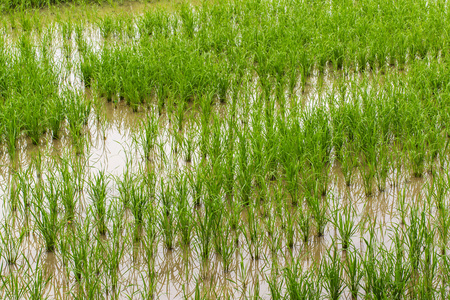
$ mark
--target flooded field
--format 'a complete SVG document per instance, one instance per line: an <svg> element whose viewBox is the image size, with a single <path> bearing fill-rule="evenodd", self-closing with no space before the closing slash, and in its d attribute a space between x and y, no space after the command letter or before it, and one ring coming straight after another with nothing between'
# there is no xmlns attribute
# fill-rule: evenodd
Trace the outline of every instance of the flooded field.
<svg viewBox="0 0 450 300"><path fill-rule="evenodd" d="M430 35L441 25L431 21L447 16L447 3L405 3L393 8L385 1L310 4L282 0L190 5L184 3L172 10L158 8L129 16L104 13L99 19L79 21L61 20L40 25L24 14L17 27L4 23L0 43L0 191L2 201L0 236L1 296L6 299L430 299L447 299L449 292L449 168L450 75L445 35ZM402 23L386 23L390 16L404 16L406 7L412 7L404 19L409 24L421 23L423 32ZM341 32L357 32L358 39L346 41ZM378 36L378 45L368 41L370 34ZM373 14L359 15L358 7ZM302 21L294 16L308 12ZM383 34L395 35L388 42ZM352 16L353 24L343 22Z"/></svg>

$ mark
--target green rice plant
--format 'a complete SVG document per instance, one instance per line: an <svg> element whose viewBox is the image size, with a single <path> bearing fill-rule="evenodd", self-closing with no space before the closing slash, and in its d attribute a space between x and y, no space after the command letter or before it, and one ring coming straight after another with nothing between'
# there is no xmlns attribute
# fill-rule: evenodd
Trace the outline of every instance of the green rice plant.
<svg viewBox="0 0 450 300"><path fill-rule="evenodd" d="M241 212L243 211L243 207L241 203L235 199L231 199L229 202L229 211L230 213L229 224L232 230L236 230L240 227L239 226L241 219Z"/></svg>
<svg viewBox="0 0 450 300"><path fill-rule="evenodd" d="M303 242L305 244L307 243L310 236L311 228L311 216L310 211L306 208L301 208L298 213L298 222L297 220L300 235Z"/></svg>
<svg viewBox="0 0 450 300"><path fill-rule="evenodd" d="M320 198L316 196L312 196L307 198L307 202L310 209L311 213L314 218L316 224L317 236L320 237L324 235L324 232L329 219L327 215L328 207L328 203L327 199L320 199Z"/></svg>
<svg viewBox="0 0 450 300"><path fill-rule="evenodd" d="M8 191L7 190L8 195L7 196L9 201L8 205L9 204L11 211L17 211L21 205L20 200L20 192L18 188L18 181L17 176L12 175L14 176L11 179L10 185Z"/></svg>
<svg viewBox="0 0 450 300"><path fill-rule="evenodd" d="M60 157L59 163L56 163L56 168L59 170L60 180L58 180L58 189L60 193L60 198L65 210L66 218L69 223L74 220L75 214L75 210L77 203L77 199L76 195L77 185L74 167L74 165L70 157Z"/></svg>
<svg viewBox="0 0 450 300"><path fill-rule="evenodd" d="M357 165L356 156L352 147L349 143L345 143L343 147L341 148L340 153L341 170L343 174L346 186L350 186L351 182L352 182L353 172L354 167Z"/></svg>
<svg viewBox="0 0 450 300"><path fill-rule="evenodd" d="M375 169L375 165L371 163L366 163L368 164L359 164L359 166L358 167L362 178L364 190L366 197L369 197L373 195L373 181L375 177L376 173Z"/></svg>
<svg viewBox="0 0 450 300"><path fill-rule="evenodd" d="M169 250L173 250L175 246L174 241L176 237L176 222L175 218L174 211L170 206L168 206L161 209L159 215L159 225L165 247Z"/></svg>
<svg viewBox="0 0 450 300"><path fill-rule="evenodd" d="M220 248L219 246L220 251L220 255L222 259L224 272L227 273L231 271L231 265L233 257L236 249L232 239L232 232L230 227L228 223L229 222L224 220L226 219L222 219L223 221L222 225L218 234L216 238L219 238Z"/></svg>
<svg viewBox="0 0 450 300"><path fill-rule="evenodd" d="M369 229L370 238L365 240L367 247L366 255L363 261L363 267L365 274L365 281L366 283L364 287L366 294L377 299L382 299L391 298L394 296L397 298L403 298L402 292L405 286L407 286L409 265L404 262L401 247L396 246L398 250L394 257L383 245L379 246L375 237L374 226Z"/></svg>
<svg viewBox="0 0 450 300"><path fill-rule="evenodd" d="M149 202L149 198L148 191L144 185L145 183L139 178L133 183L129 192L130 194L130 208L132 213L134 217L134 241L136 242L140 241L141 237L141 232L144 221L144 216Z"/></svg>
<svg viewBox="0 0 450 300"><path fill-rule="evenodd" d="M93 240L89 248L89 252L86 263L85 267L83 268L83 272L82 276L84 280L82 286L85 297L91 299L95 299L100 297L103 293L102 271L104 265L102 257L104 257L103 246L101 245L102 241L96 240L98 241Z"/></svg>
<svg viewBox="0 0 450 300"><path fill-rule="evenodd" d="M97 57L89 47L84 45L86 42L82 41L78 47L80 52L82 53L82 59L79 66L80 67L81 77L85 87L89 89L92 85L92 82L95 75L96 69L98 65Z"/></svg>
<svg viewBox="0 0 450 300"><path fill-rule="evenodd" d="M48 118L49 127L50 127L52 134L52 138L55 139L59 139L59 134L61 127L61 125L65 118L65 114L64 105L62 98L56 95L53 99L48 102L49 108L51 112L50 116Z"/></svg>
<svg viewBox="0 0 450 300"><path fill-rule="evenodd" d="M66 116L69 128L69 131L75 144L75 145L79 145L81 141L82 132L83 126L87 124L88 119L91 109L92 102L88 99L79 91L74 91L66 90L63 95L64 99L64 104L66 108Z"/></svg>
<svg viewBox="0 0 450 300"><path fill-rule="evenodd" d="M182 103L177 103L177 104L174 110L174 123L178 131L180 131L183 129L183 125L185 121L185 117L188 109L187 104L186 102L180 102Z"/></svg>
<svg viewBox="0 0 450 300"><path fill-rule="evenodd" d="M378 148L377 157L377 163L375 164L376 174L376 178L377 186L379 191L382 192L386 189L386 183L389 172L389 150L386 144L382 143Z"/></svg>
<svg viewBox="0 0 450 300"><path fill-rule="evenodd" d="M22 199L23 207L26 212L30 205L31 192L32 172L32 166L28 166L26 170L18 170L13 173L13 177L17 178L16 184L17 182L17 191L21 197Z"/></svg>
<svg viewBox="0 0 450 300"><path fill-rule="evenodd" d="M416 271L419 269L420 261L424 248L426 233L427 229L425 215L425 211L419 212L418 207L412 206L409 211L410 219L410 224L406 228L404 233L405 235L406 243L408 247L409 257L411 265L412 270Z"/></svg>
<svg viewBox="0 0 450 300"><path fill-rule="evenodd" d="M291 262L283 271L283 277L286 284L286 293L285 298L294 299L320 299L320 293L319 291L320 287L317 278L314 277L314 271L303 271L300 264L300 262L298 259Z"/></svg>
<svg viewBox="0 0 450 300"><path fill-rule="evenodd" d="M88 183L89 187L88 193L93 203L94 209L94 216L99 234L104 235L107 233L106 216L107 210L106 206L107 196L108 177L106 176L104 171L100 171L96 176L95 174Z"/></svg>
<svg viewBox="0 0 450 300"><path fill-rule="evenodd" d="M345 282L348 288L353 299L357 299L359 292L359 288L361 284L361 280L364 275L363 271L362 264L359 252L357 250L352 248L348 248L347 250L345 259L343 263L345 272L346 274L346 278Z"/></svg>
<svg viewBox="0 0 450 300"><path fill-rule="evenodd" d="M260 222L257 217L257 213L255 207L253 205L248 207L247 211L247 223L240 228L246 241L249 253L252 260L260 260L260 251L262 246L263 230L261 227Z"/></svg>
<svg viewBox="0 0 450 300"><path fill-rule="evenodd" d="M20 275L19 271L12 271L7 274L8 275L2 276L1 275L0 279L2 283L3 295L8 299L16 300L23 299L27 291L26 281L25 283L20 276Z"/></svg>
<svg viewBox="0 0 450 300"><path fill-rule="evenodd" d="M1 231L0 238L2 243L1 248L2 252L1 253L2 256L6 261L8 265L16 265L18 258L21 253L21 246L25 236L25 228L23 227L19 230L15 230L14 224L8 224L8 221L5 220L1 227Z"/></svg>
<svg viewBox="0 0 450 300"><path fill-rule="evenodd" d="M184 151L184 158L186 162L192 162L193 155L196 147L195 133L193 129L192 128L188 128L186 132L185 137L183 140L183 145L182 147Z"/></svg>
<svg viewBox="0 0 450 300"><path fill-rule="evenodd" d="M276 276L271 276L271 278L270 279L266 277L266 281L268 282L270 293L270 295L273 300L279 300L283 299L281 292L282 288L282 280L281 282L277 282L277 280Z"/></svg>
<svg viewBox="0 0 450 300"><path fill-rule="evenodd" d="M401 232L396 226L394 229L394 251L390 251L387 256L388 261L393 267L393 277L392 292L391 294L393 299L401 299L408 287L408 284L411 279L412 274L410 265L409 258L405 255L406 249L404 242L401 236Z"/></svg>
<svg viewBox="0 0 450 300"><path fill-rule="evenodd" d="M16 155L16 145L23 125L22 116L21 117L22 112L19 110L17 110L12 101L8 101L3 105L0 124L3 126L3 132L7 146L9 156L11 161L15 161Z"/></svg>
<svg viewBox="0 0 450 300"><path fill-rule="evenodd" d="M110 16L105 16L97 22L97 24L100 30L101 36L102 34L103 39L108 39L115 30L115 20Z"/></svg>
<svg viewBox="0 0 450 300"><path fill-rule="evenodd" d="M409 159L410 166L413 174L416 177L421 177L425 171L426 149L426 137L424 133L418 131L410 134L410 138L405 142L405 146Z"/></svg>
<svg viewBox="0 0 450 300"><path fill-rule="evenodd" d="M57 187L57 180L51 177L47 185L44 189L45 197L47 199L47 203L43 203L42 199L35 197L39 194L36 193L34 198L32 201L35 211L32 211L33 216L35 221L35 225L45 242L45 247L48 252L54 252L58 238L58 234L61 227L61 222L58 218L58 200L60 196L60 193Z"/></svg>
<svg viewBox="0 0 450 300"><path fill-rule="evenodd" d="M47 125L47 120L38 114L31 112L40 108L40 99L35 95L29 95L27 101L29 101L28 105L24 109L23 118L24 126L24 130L28 137L29 136L33 145L38 145L41 137L44 132ZM20 102L24 102L26 96L21 95L16 101Z"/></svg>
<svg viewBox="0 0 450 300"><path fill-rule="evenodd" d="M294 162L296 163L287 163L285 169L286 172L287 188L291 197L292 204L295 205L298 203L299 195L299 176L300 166L298 162Z"/></svg>
<svg viewBox="0 0 450 300"><path fill-rule="evenodd" d="M69 264L70 252L69 234L71 234L70 230L67 229L72 227L68 227L64 228L64 226L60 233L60 238L58 242L57 249L60 254L62 263L65 269ZM66 275L69 276L69 272L66 272Z"/></svg>
<svg viewBox="0 0 450 300"><path fill-rule="evenodd" d="M125 169L122 175L122 176L116 178L116 182L118 191L119 191L119 199L125 208L129 208L131 200L131 197L129 192L132 188L133 182L133 175L129 164L127 161Z"/></svg>
<svg viewBox="0 0 450 300"><path fill-rule="evenodd" d="M448 243L448 239L450 226L450 219L448 205L446 204L447 200L442 200L438 207L438 213L436 217L437 221L436 220L437 226L437 231L440 239L441 249L441 255L445 255Z"/></svg>
<svg viewBox="0 0 450 300"><path fill-rule="evenodd" d="M337 201L335 198L335 208L333 212L332 217L330 221L335 227L339 233L339 239L341 243L343 249L347 249L351 243L351 238L356 232L358 228L358 224L355 224L354 220L355 212L353 207L350 202L342 208L344 209L339 209Z"/></svg>
<svg viewBox="0 0 450 300"><path fill-rule="evenodd" d="M275 213L274 213L272 208L269 208L268 211L264 217L263 221L265 225L266 233L267 231L269 249L270 249L272 255L276 257L278 252L281 248L282 244L282 232L279 227L277 223L277 219Z"/></svg>
<svg viewBox="0 0 450 300"><path fill-rule="evenodd" d="M46 292L45 291L46 287L52 279L52 275L46 275L43 269L38 267L40 263L42 255L42 252L39 253L36 260L36 268L34 271L31 263L25 258L28 269L32 270L32 274L27 276L28 282L27 287L29 299L36 300L44 300L49 298L45 296Z"/></svg>
<svg viewBox="0 0 450 300"><path fill-rule="evenodd" d="M146 278L142 273L141 276L143 283L143 287L140 292L140 295L141 299L155 299L156 289L157 284L158 276L157 272L155 271L155 267L153 263L152 265L148 271L148 274Z"/></svg>
<svg viewBox="0 0 450 300"><path fill-rule="evenodd" d="M110 232L109 240L104 244L104 250L106 254L106 257L104 261L105 265L105 271L107 278L107 290L117 291L117 288L119 280L120 268L119 270L120 263L124 256L125 252L125 243L122 241L126 238L122 236L123 220L123 208L116 204L112 206L110 216L112 220L112 228Z"/></svg>
<svg viewBox="0 0 450 300"><path fill-rule="evenodd" d="M321 261L320 266L324 281L323 281L325 289L327 291L329 299L340 299L341 296L344 290L344 286L342 278L343 272L343 268L336 246L333 242L333 246L327 250L327 256Z"/></svg>
<svg viewBox="0 0 450 300"><path fill-rule="evenodd" d="M285 226L286 245L291 249L294 247L295 232L296 226L297 213L295 209L290 207L286 204L284 208L284 212L282 221Z"/></svg>
<svg viewBox="0 0 450 300"><path fill-rule="evenodd" d="M88 220L83 224L74 224L74 232L71 232L67 237L69 240L70 251L69 255L70 265L70 270L73 274L76 282L80 282L82 278L86 271L89 253L90 237L89 221Z"/></svg>
<svg viewBox="0 0 450 300"><path fill-rule="evenodd" d="M195 230L197 239L196 248L198 254L202 262L206 262L209 260L211 252L213 240L214 219L209 212L203 214L199 211L197 211L196 216L196 223Z"/></svg>
<svg viewBox="0 0 450 300"><path fill-rule="evenodd" d="M252 186L252 181L251 170L248 163L249 157L247 141L245 134L245 130L241 133L237 130L237 135L239 140L238 163L238 167L239 167L237 175L237 179L240 198L244 205L250 205Z"/></svg>
<svg viewBox="0 0 450 300"><path fill-rule="evenodd" d="M156 208L151 205L149 205L146 212L145 233L143 241L145 251L147 260L148 267L153 263L153 259L157 248L157 242L159 238L159 233L157 230L157 220L158 214L157 216Z"/></svg>
<svg viewBox="0 0 450 300"><path fill-rule="evenodd" d="M148 161L150 158L150 154L154 147L158 133L158 119L154 110L151 110L150 115L143 121L141 123L139 131L139 139L142 145L144 151L144 155Z"/></svg>
<svg viewBox="0 0 450 300"><path fill-rule="evenodd" d="M189 176L188 175L190 189L192 194L193 202L194 206L199 206L201 202L201 200L203 193L204 186L203 169L202 164L198 164L195 168L195 172L194 170L190 171Z"/></svg>
<svg viewBox="0 0 450 300"><path fill-rule="evenodd" d="M185 246L189 246L191 242L194 223L194 218L192 212L193 209L189 203L189 197L188 180L186 175L182 174L178 175L175 181L175 196L177 200L177 209L176 214L178 231L180 234L180 239L181 243Z"/></svg>

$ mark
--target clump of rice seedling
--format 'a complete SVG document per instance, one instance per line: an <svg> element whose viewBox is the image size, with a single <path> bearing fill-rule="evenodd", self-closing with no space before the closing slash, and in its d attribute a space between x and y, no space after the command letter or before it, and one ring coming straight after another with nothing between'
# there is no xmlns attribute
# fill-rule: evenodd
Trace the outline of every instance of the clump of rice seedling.
<svg viewBox="0 0 450 300"><path fill-rule="evenodd" d="M27 287L29 299L36 300L41 300L46 299L45 295L46 291L45 290L48 284L52 280L52 275L46 275L43 269L39 267L41 259L42 253L40 251L36 260L36 269L32 270L31 264L27 259L27 267L33 271L32 274L28 276L29 283Z"/></svg>
<svg viewBox="0 0 450 300"><path fill-rule="evenodd" d="M191 242L194 223L194 220L192 212L193 209L189 203L189 197L187 181L187 176L179 175L175 181L175 196L177 200L177 221L178 231L180 234L180 238L181 243L185 246L189 246Z"/></svg>
<svg viewBox="0 0 450 300"><path fill-rule="evenodd" d="M302 240L305 244L307 243L310 236L311 226L311 215L308 209L300 209L298 215L299 216L298 221L298 226L299 230Z"/></svg>
<svg viewBox="0 0 450 300"><path fill-rule="evenodd" d="M94 215L99 234L103 235L106 234L107 230L106 222L106 218L107 208L106 209L107 193L108 179L104 171L101 171L96 175L88 182L89 186L89 194L94 206Z"/></svg>
<svg viewBox="0 0 450 300"><path fill-rule="evenodd" d="M69 157L61 157L59 161L56 164L56 168L58 168L60 179L56 181L58 181L58 189L60 193L60 197L65 211L67 221L70 222L74 220L75 214L75 210L77 202L77 197L76 192L77 188L76 177L75 173L74 166Z"/></svg>
<svg viewBox="0 0 450 300"><path fill-rule="evenodd" d="M66 90L63 95L64 99L64 104L66 108L66 115L69 128L69 133L70 131L74 144L80 146L82 139L82 132L83 126L87 124L88 118L91 111L91 101L85 97L82 93L78 91L74 91Z"/></svg>
<svg viewBox="0 0 450 300"><path fill-rule="evenodd" d="M344 290L342 276L343 270L339 255L335 244L331 249L327 250L327 255L321 263L321 272L324 277L324 285L330 299L334 299L336 300L340 298Z"/></svg>
<svg viewBox="0 0 450 300"><path fill-rule="evenodd" d="M131 186L131 190L127 191L130 193L130 208L132 213L134 217L135 230L134 241L140 241L140 233L142 226L144 222L144 216L148 206L150 198L148 191L144 185L146 183L140 179L142 178L136 178L136 179Z"/></svg>
<svg viewBox="0 0 450 300"><path fill-rule="evenodd" d="M147 116L145 120L142 121L139 132L140 137L139 138L143 148L145 158L148 160L150 159L150 154L154 147L158 133L158 119L154 110L152 110L149 116Z"/></svg>
<svg viewBox="0 0 450 300"><path fill-rule="evenodd" d="M34 212L32 211L35 221L36 226L45 242L45 247L48 252L54 252L56 245L59 231L61 227L60 221L58 217L58 200L60 196L60 192L57 187L57 180L51 177L47 186L42 187L38 187L33 200ZM47 200L46 202L42 201L45 200L39 196L41 188L45 189L43 191Z"/></svg>
<svg viewBox="0 0 450 300"><path fill-rule="evenodd" d="M351 241L351 237L355 234L358 228L353 219L355 214L352 206L349 202L349 204L345 205L343 209L335 208L331 221L339 233L339 238L343 249L347 249L350 245Z"/></svg>
<svg viewBox="0 0 450 300"><path fill-rule="evenodd" d="M313 270L307 271L303 271L301 267L299 259L298 259L291 262L284 270L283 274L284 280L286 284L286 296L292 299L320 299L319 284L316 277L315 279Z"/></svg>
<svg viewBox="0 0 450 300"><path fill-rule="evenodd" d="M353 248L348 248L346 254L345 259L343 263L346 274L346 278L345 282L348 288L353 299L357 299L359 293L359 289L362 279L364 275L363 271L362 264L359 252Z"/></svg>
<svg viewBox="0 0 450 300"><path fill-rule="evenodd" d="M254 206L250 205L246 211L247 215L247 224L243 225L242 232L247 243L248 250L252 259L256 260L260 260L260 249L262 246L263 231L260 222L257 218L258 214Z"/></svg>
<svg viewBox="0 0 450 300"><path fill-rule="evenodd" d="M1 253L3 258L6 260L7 264L12 265L16 264L18 258L21 252L21 247L23 240L25 236L25 228L23 227L19 230L15 230L13 224L9 224L5 219L5 222L2 222L0 237L2 243L1 248L2 252Z"/></svg>
<svg viewBox="0 0 450 300"><path fill-rule="evenodd" d="M307 198L307 202L316 224L317 236L321 237L322 236L324 235L325 228L328 222L328 218L327 214L328 210L328 203L327 199L321 199L320 197L316 196L312 196Z"/></svg>

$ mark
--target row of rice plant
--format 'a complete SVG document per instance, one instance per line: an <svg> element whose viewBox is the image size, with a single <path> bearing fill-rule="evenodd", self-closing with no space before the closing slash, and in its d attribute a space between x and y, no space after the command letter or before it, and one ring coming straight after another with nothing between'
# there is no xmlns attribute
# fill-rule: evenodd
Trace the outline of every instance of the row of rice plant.
<svg viewBox="0 0 450 300"><path fill-rule="evenodd" d="M135 169L128 165L123 174L114 178L100 171L84 178L85 169L79 156L56 159L37 176L37 164L31 165L12 174L4 199L6 215L2 224L2 294L8 298L32 297L35 292L40 297L119 298L127 295L146 298L173 297L182 293L187 297L220 297L269 296L276 299L301 297L318 298L322 295L334 299L346 296L381 299L410 297L423 299L432 297L445 298L448 293L448 260L447 199L449 183L446 169L415 184L407 184L390 190L386 206L395 208L392 212L370 211L371 201L382 201L382 197L365 198L362 179L349 188L337 179L330 180L327 196L307 196L293 204L289 197L289 184L281 177L263 186L252 185L252 200L247 202L237 194L230 195L219 176L210 176L221 172L210 162L205 162L189 172L180 170L169 177L157 178L155 170ZM207 284L222 279L230 281L213 289ZM48 258L41 273L32 271L40 268L42 254ZM132 278L143 279L131 283Z"/></svg>

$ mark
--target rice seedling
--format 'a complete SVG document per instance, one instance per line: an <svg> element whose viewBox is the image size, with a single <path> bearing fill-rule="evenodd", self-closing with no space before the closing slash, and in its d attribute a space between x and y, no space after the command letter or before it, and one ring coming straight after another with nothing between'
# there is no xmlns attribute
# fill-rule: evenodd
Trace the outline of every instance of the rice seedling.
<svg viewBox="0 0 450 300"><path fill-rule="evenodd" d="M95 210L94 214L99 234L105 235L107 231L106 220L107 206L106 208L108 179L103 171L101 171L88 182L89 186L89 194L91 199L93 203L94 209Z"/></svg>
<svg viewBox="0 0 450 300"><path fill-rule="evenodd" d="M192 213L193 209L189 203L188 185L186 176L181 175L176 178L175 182L176 188L175 186L176 191L175 191L178 204L177 205L177 224L178 230L177 230L180 234L180 240L183 246L189 246L191 242L193 230L194 222L193 214Z"/></svg>
<svg viewBox="0 0 450 300"><path fill-rule="evenodd" d="M346 256L344 262L343 262L346 275L345 283L348 288L353 299L357 299L359 294L359 290L363 276L364 276L363 271L362 264L359 252L353 248L347 249Z"/></svg>
<svg viewBox="0 0 450 300"><path fill-rule="evenodd" d="M197 245L196 249L202 263L207 262L210 257L212 247L213 239L213 235L214 223L215 221L213 217L210 213L206 213L202 214L199 210L196 213L196 224L195 228L196 236L198 240L196 244Z"/></svg>
<svg viewBox="0 0 450 300"><path fill-rule="evenodd" d="M419 212L418 208L414 206L410 208L410 223L405 232L406 243L408 246L409 253L409 257L411 264L412 270L418 270L420 262L420 258L424 250L424 246L426 233L425 215L424 211Z"/></svg>
<svg viewBox="0 0 450 300"><path fill-rule="evenodd" d="M76 193L77 187L76 179L74 167L73 163L70 161L70 157L61 157L59 164L57 162L56 167L59 171L60 179L56 181L58 181L58 188L60 195L61 201L64 207L65 212L67 221L70 222L74 220L75 214L75 210L77 202L77 197Z"/></svg>
<svg viewBox="0 0 450 300"><path fill-rule="evenodd" d="M328 209L328 200L326 199L320 199L320 198L316 196L312 196L311 198L307 198L307 202L309 206L311 212L314 218L317 232L316 234L320 237L324 235L325 228L329 220L329 219L327 215Z"/></svg>
<svg viewBox="0 0 450 300"><path fill-rule="evenodd" d="M27 291L26 283L24 283L22 279L20 277L18 271L13 271L11 272L10 272L6 275L1 277L0 279L2 282L2 287L4 291L4 294L6 298L11 299L18 300L23 298Z"/></svg>
<svg viewBox="0 0 450 300"><path fill-rule="evenodd" d="M159 213L160 215L158 219L161 232L163 239L165 245L168 250L172 250L175 246L176 228L176 223L174 210L169 202L162 202L165 203L161 209ZM165 197L169 197L167 194Z"/></svg>
<svg viewBox="0 0 450 300"><path fill-rule="evenodd" d="M291 264L284 269L283 276L286 283L286 296L292 299L320 299L319 288L318 282L314 276L313 271L303 271L300 264L298 260L293 260Z"/></svg>
<svg viewBox="0 0 450 300"><path fill-rule="evenodd" d="M105 264L105 272L108 279L108 283L107 290L111 290L117 292L120 272L119 266L122 259L125 253L125 244L122 242L124 238L121 230L123 218L123 212L122 208L117 206L113 207L111 214L112 224L112 229L110 232L110 240L103 244L105 246L106 258L104 262Z"/></svg>
<svg viewBox="0 0 450 300"><path fill-rule="evenodd" d="M81 145L82 139L82 132L83 126L87 124L88 118L91 111L91 101L84 96L80 92L67 90L64 94L66 111L66 117L68 122L69 130L75 145Z"/></svg>
<svg viewBox="0 0 450 300"><path fill-rule="evenodd" d="M70 264L70 269L73 274L74 278L76 282L80 282L84 274L85 274L88 261L90 240L89 233L89 223L87 222L84 224L75 224L75 230L79 229L79 232L72 232L67 236L69 240L70 250L69 254Z"/></svg>
<svg viewBox="0 0 450 300"><path fill-rule="evenodd" d="M57 182L54 178L49 181L48 186L42 187L47 201L44 202L38 191L34 194L34 198L32 201L35 211L30 211L33 215L36 227L44 240L45 244L45 249L49 252L54 252L57 243L58 233L61 227L61 222L58 217L58 199L60 196L60 192L57 187Z"/></svg>
<svg viewBox="0 0 450 300"><path fill-rule="evenodd" d="M46 275L44 271L40 268L36 267L29 279L30 281L27 287L28 291L29 299L36 300L42 300L47 299L45 290L47 286L53 277L50 275ZM39 266L40 262L42 258L42 252L40 252L37 257L36 262L36 266ZM27 267L32 271L32 266L30 262L26 259Z"/></svg>
<svg viewBox="0 0 450 300"><path fill-rule="evenodd" d="M118 188L119 194L119 199L125 208L128 208L130 204L131 200L130 194L128 191L132 190L133 180L133 175L131 172L131 168L129 163L127 163L123 173L122 176L116 178L116 183Z"/></svg>
<svg viewBox="0 0 450 300"><path fill-rule="evenodd" d="M220 251L219 253L222 259L224 272L227 273L231 271L231 265L233 257L233 255L235 252L235 246L233 242L232 236L232 232L230 229L229 224L228 226L227 221L223 221L222 226L217 238L219 239L220 247L219 246Z"/></svg>
<svg viewBox="0 0 450 300"><path fill-rule="evenodd" d="M321 262L321 272L324 278L324 287L327 292L330 299L339 299L344 291L344 286L342 278L343 269L342 265L337 249L336 245L333 243L335 245L331 247L331 249L327 250L327 255L325 259L325 262Z"/></svg>
<svg viewBox="0 0 450 300"><path fill-rule="evenodd" d="M343 209L336 208L333 213L332 218L330 221L337 229L339 233L339 238L341 245L343 249L347 249L350 245L351 241L351 237L355 234L358 228L353 219L355 214L354 209L350 203L345 205Z"/></svg>
<svg viewBox="0 0 450 300"><path fill-rule="evenodd" d="M297 214L295 210L291 208L286 205L284 209L284 212L282 221L285 226L286 245L291 249L294 247L294 243L296 224L295 222L297 217Z"/></svg>
<svg viewBox="0 0 450 300"><path fill-rule="evenodd" d="M150 159L150 154L154 147L156 140L158 132L158 119L156 115L156 112L152 110L149 115L141 124L141 130L139 130L140 136L139 138L141 142L143 149L144 153L144 157L148 160Z"/></svg>
<svg viewBox="0 0 450 300"><path fill-rule="evenodd" d="M2 225L0 237L2 245L1 250L2 248L2 256L6 261L8 265L15 265L21 252L21 246L25 236L25 232L24 227L17 233L16 232L13 224L8 224L8 221L5 221Z"/></svg>
<svg viewBox="0 0 450 300"><path fill-rule="evenodd" d="M241 230L247 244L248 250L252 259L256 260L260 259L260 249L262 246L263 230L259 221L257 217L258 215L253 206L249 206L246 211L247 215L247 226L241 227Z"/></svg>

